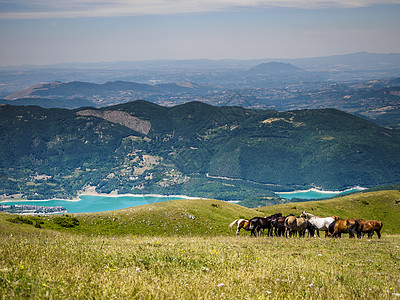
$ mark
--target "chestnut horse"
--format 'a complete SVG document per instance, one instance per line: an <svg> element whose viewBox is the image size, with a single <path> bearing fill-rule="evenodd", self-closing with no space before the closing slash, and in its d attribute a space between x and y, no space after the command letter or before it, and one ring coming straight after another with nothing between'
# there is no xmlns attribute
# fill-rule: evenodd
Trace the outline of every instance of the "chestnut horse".
<svg viewBox="0 0 400 300"><path fill-rule="evenodd" d="M366 232L368 234L368 238L372 238L372 236L376 231L379 239L381 238L381 234L380 232L382 228L383 224L381 222L374 220L368 220L366 221L361 219L357 219L357 224L353 225L350 230L353 234L357 234L357 238L361 238L361 235L364 236Z"/></svg>
<svg viewBox="0 0 400 300"><path fill-rule="evenodd" d="M337 237L342 233L347 233L349 234L349 238L354 238L354 234L351 232L349 230L351 226L357 223L356 219L352 218L344 220L336 216L334 217L333 217L335 221L334 226L332 237Z"/></svg>

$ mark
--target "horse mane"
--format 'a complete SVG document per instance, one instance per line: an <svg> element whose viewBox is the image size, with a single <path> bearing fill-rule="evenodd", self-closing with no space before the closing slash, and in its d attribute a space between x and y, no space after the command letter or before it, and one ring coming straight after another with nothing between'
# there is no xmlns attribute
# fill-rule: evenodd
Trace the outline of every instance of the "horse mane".
<svg viewBox="0 0 400 300"><path fill-rule="evenodd" d="M314 217L316 216L310 213L305 212L307 211L303 211L302 215L306 215L306 217L311 216L309 217Z"/></svg>

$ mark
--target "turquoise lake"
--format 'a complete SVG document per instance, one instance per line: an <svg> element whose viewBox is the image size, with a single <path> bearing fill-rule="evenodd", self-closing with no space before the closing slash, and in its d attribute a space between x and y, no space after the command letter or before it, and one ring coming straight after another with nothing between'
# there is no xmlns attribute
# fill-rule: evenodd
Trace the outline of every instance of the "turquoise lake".
<svg viewBox="0 0 400 300"><path fill-rule="evenodd" d="M184 197L174 196L102 196L82 195L78 201L58 200L34 201L35 200L27 201L14 201L0 202L0 204L5 204L12 205L16 204L23 205L48 206L62 206L70 213L75 213L98 212L118 210L130 207L173 200L188 199ZM277 193L280 197L287 199L297 198L310 200L328 198L337 195L361 190L359 188L352 189L340 192L328 192L313 190L284 193Z"/></svg>
<svg viewBox="0 0 400 300"><path fill-rule="evenodd" d="M332 197L338 195L346 194L348 193L362 190L362 188L355 188L344 191L325 191L311 190L292 192L288 192L276 193L281 197L287 199L291 199L295 198L311 200L316 199L323 199Z"/></svg>
<svg viewBox="0 0 400 300"><path fill-rule="evenodd" d="M186 199L178 196L99 196L81 195L79 201L57 200L35 201L14 201L0 202L0 204L5 204L12 205L16 204L23 205L48 206L62 206L70 213L99 212L117 210L127 208L129 207L155 203L160 202L173 200Z"/></svg>

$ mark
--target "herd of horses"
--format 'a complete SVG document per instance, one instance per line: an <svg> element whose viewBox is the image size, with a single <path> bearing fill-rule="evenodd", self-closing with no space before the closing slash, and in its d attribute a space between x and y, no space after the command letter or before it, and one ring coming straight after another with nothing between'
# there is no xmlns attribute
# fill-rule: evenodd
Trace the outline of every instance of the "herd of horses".
<svg viewBox="0 0 400 300"><path fill-rule="evenodd" d="M380 239L381 237L382 222L374 220L367 220L351 218L349 219L342 219L336 216L328 217L318 217L304 211L298 218L292 214L283 217L280 212L266 217L255 217L249 220L243 219L238 219L232 222L229 226L229 230L232 231L232 227L236 225L237 229L236 234L239 235L239 232L242 228L247 231L251 231L251 236L255 236L263 235L265 230L268 236L283 236L287 237L294 236L305 237L306 233L310 237L319 236L319 231L325 231L325 237L341 237L341 233L347 233L351 239L356 236L360 238L367 234L371 239L375 231Z"/></svg>

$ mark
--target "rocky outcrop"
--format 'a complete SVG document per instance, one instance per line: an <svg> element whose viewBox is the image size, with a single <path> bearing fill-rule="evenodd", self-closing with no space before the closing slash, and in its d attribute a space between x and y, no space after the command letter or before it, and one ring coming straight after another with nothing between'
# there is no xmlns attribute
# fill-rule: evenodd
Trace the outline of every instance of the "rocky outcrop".
<svg viewBox="0 0 400 300"><path fill-rule="evenodd" d="M89 109L85 110L79 111L76 113L81 116L92 116L104 119L111 122L119 124L141 133L147 135L151 128L151 123L148 121L139 119L139 118L132 116L126 112L118 111L102 111L96 110Z"/></svg>

